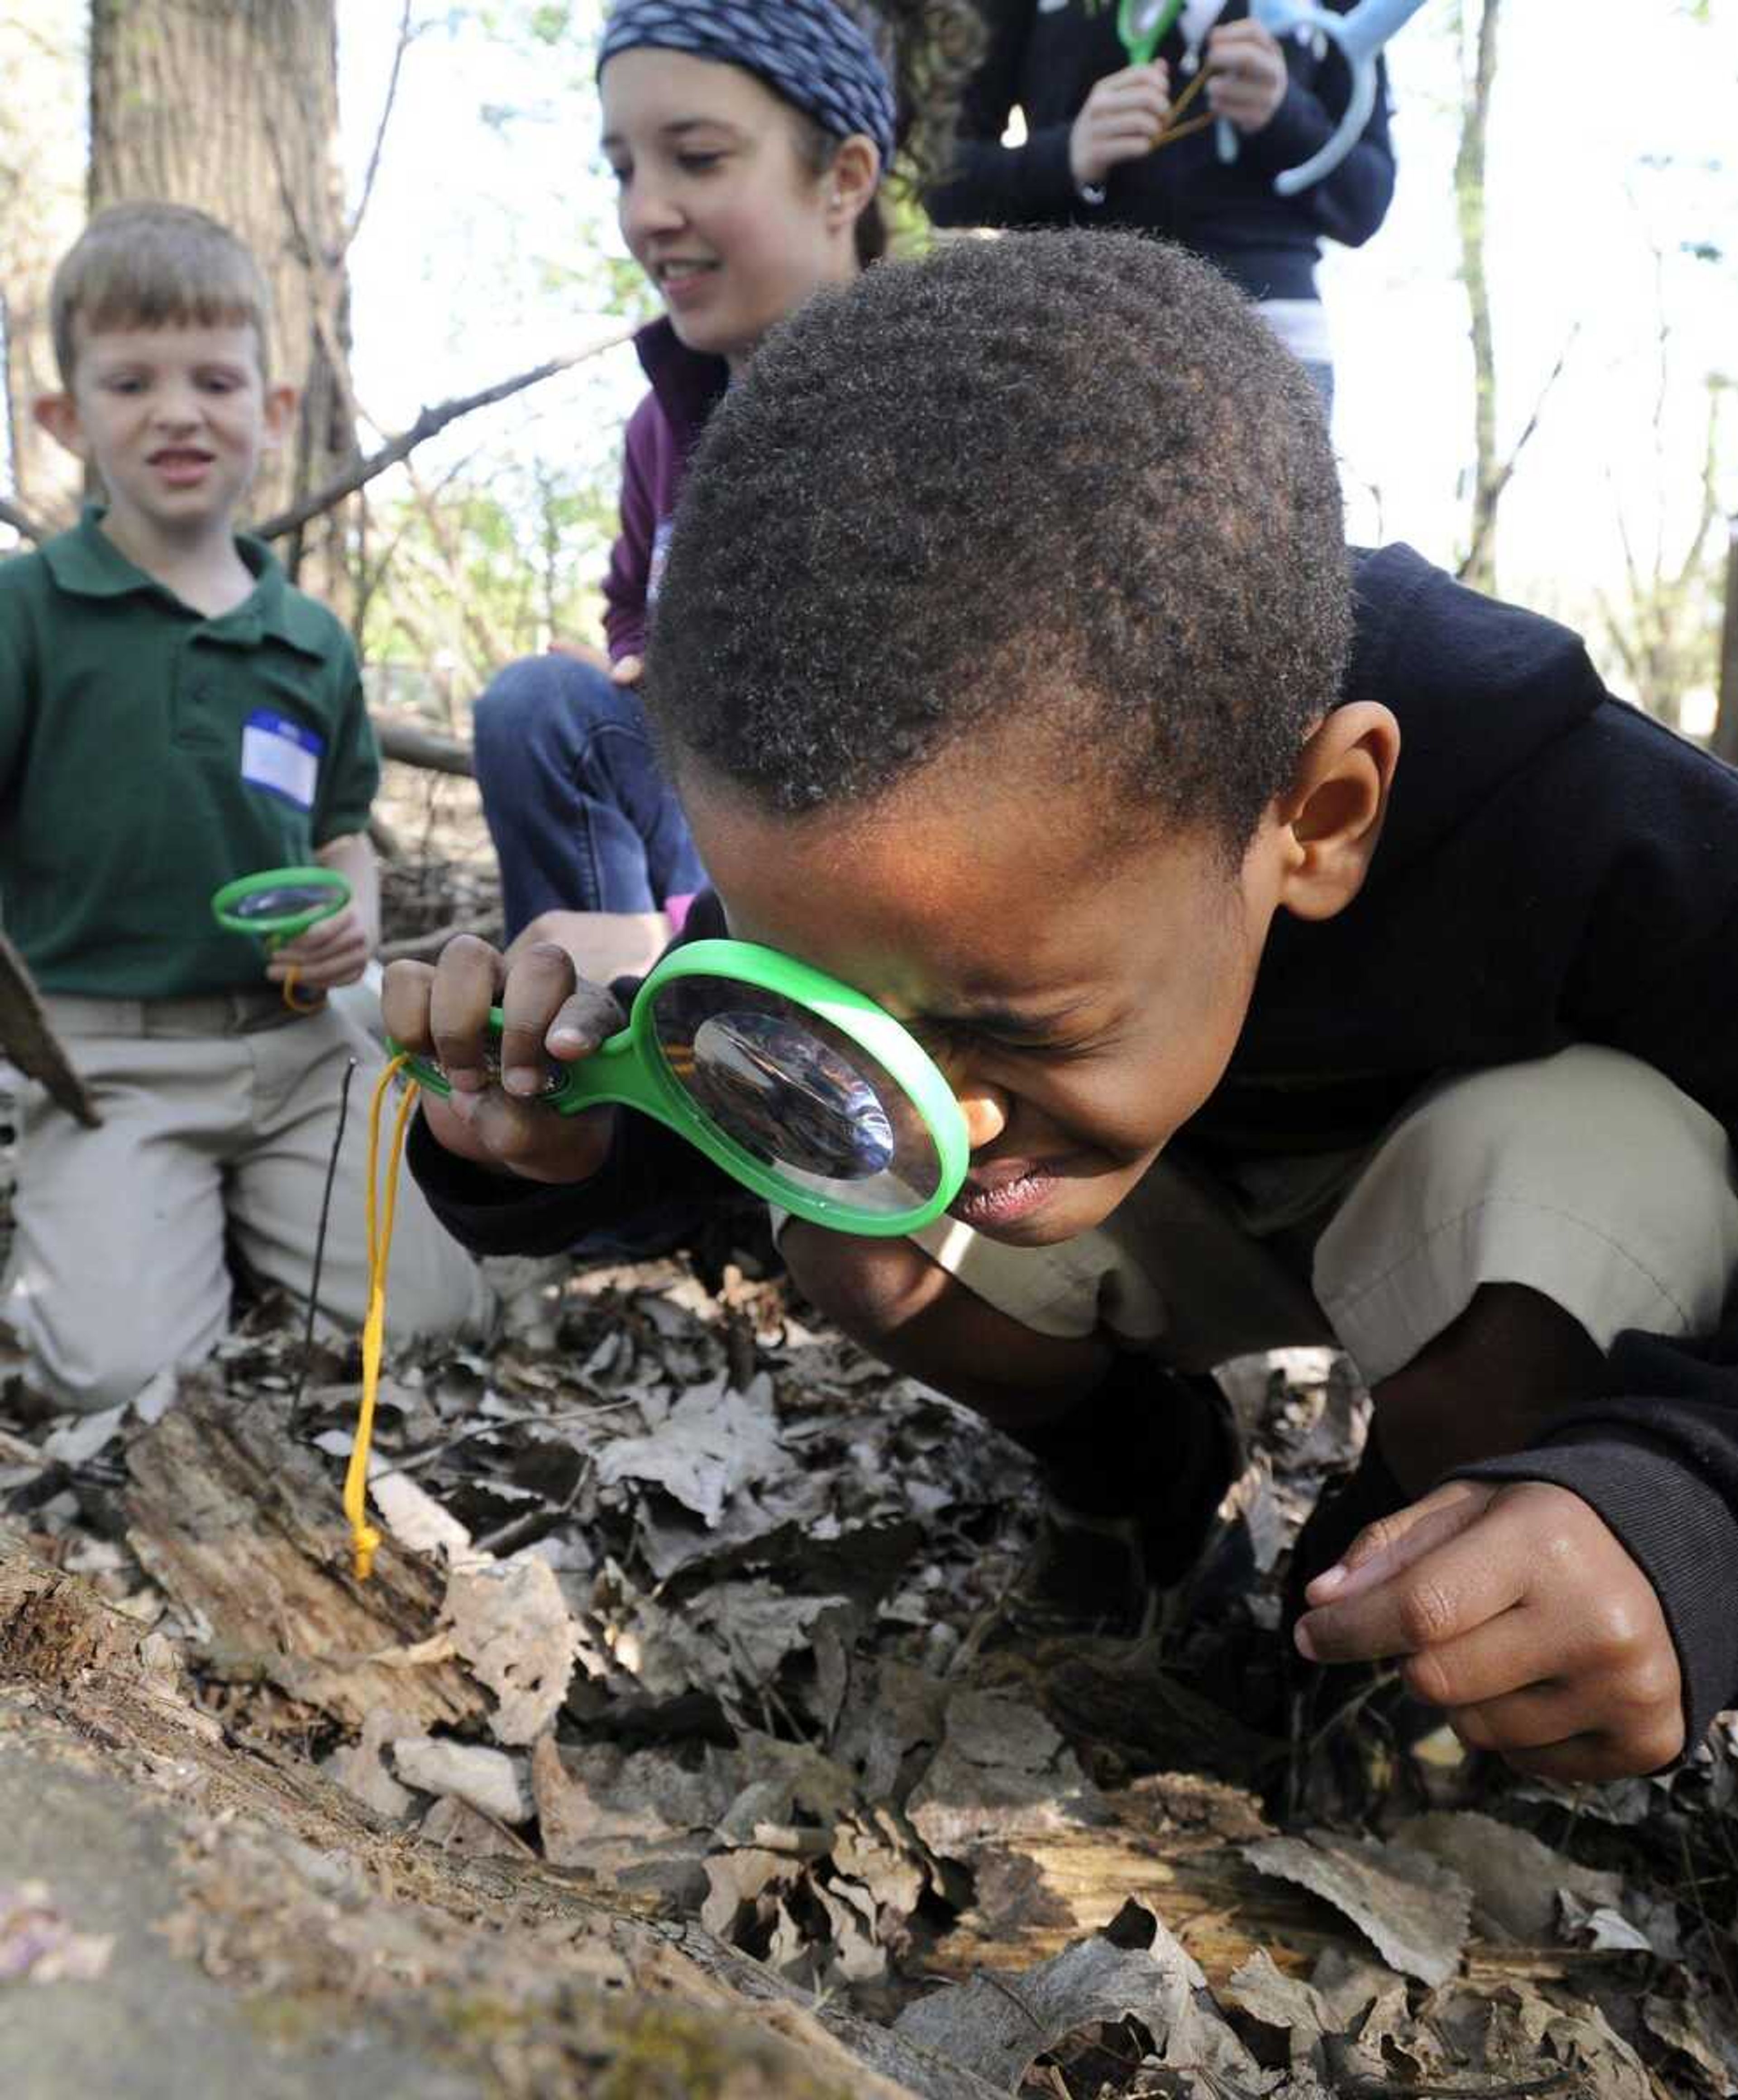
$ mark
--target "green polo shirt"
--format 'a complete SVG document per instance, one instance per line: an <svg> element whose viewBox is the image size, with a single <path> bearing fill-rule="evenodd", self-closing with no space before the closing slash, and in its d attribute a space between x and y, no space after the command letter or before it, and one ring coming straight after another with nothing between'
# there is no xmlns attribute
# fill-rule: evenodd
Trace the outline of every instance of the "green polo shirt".
<svg viewBox="0 0 1738 2100"><path fill-rule="evenodd" d="M364 828L378 779L378 758L350 638L329 611L292 587L263 543L239 537L238 552L257 581L247 600L219 618L206 619L130 562L100 530L94 508L74 530L0 566L0 915L45 990L142 999L261 986L263 957L255 941L218 929L209 907L214 890L239 874L310 861L317 846Z"/></svg>

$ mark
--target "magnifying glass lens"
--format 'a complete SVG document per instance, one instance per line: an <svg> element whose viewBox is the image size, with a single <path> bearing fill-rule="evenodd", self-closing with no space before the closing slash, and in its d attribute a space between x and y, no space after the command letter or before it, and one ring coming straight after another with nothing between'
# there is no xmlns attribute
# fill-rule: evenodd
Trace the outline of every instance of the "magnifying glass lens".
<svg viewBox="0 0 1738 2100"><path fill-rule="evenodd" d="M245 920L287 918L299 913L334 907L337 901L333 887L321 884L289 884L254 890L229 903L226 908L231 916Z"/></svg>
<svg viewBox="0 0 1738 2100"><path fill-rule="evenodd" d="M735 1144L798 1188L865 1215L892 1215L928 1199L940 1185L941 1163L928 1123L901 1087L871 1055L818 1013L779 994L729 977L695 975L673 979L657 990L652 1026L668 1070L694 1103Z"/></svg>

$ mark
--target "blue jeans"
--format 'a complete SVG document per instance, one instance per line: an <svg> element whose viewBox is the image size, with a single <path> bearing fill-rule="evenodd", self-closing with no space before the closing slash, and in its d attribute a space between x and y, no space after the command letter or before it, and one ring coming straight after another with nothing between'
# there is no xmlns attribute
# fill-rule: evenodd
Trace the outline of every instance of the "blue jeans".
<svg viewBox="0 0 1738 2100"><path fill-rule="evenodd" d="M509 940L540 912L554 909L642 912L661 909L668 898L699 890L708 882L676 796L659 770L638 695L588 664L552 654L514 662L500 672L475 705L474 731L475 769L486 818L501 867L506 933Z"/></svg>

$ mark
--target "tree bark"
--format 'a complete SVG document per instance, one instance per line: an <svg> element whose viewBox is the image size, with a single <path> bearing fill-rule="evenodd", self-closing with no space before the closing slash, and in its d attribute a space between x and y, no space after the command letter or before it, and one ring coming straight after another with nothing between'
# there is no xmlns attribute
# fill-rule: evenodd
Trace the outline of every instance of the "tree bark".
<svg viewBox="0 0 1738 2100"><path fill-rule="evenodd" d="M1489 116L1497 65L1500 0L1482 0L1474 62L1467 75L1454 181L1462 279L1467 293L1474 367L1474 461L1468 552L1458 571L1462 579L1477 589L1493 593L1496 588L1495 535L1497 513L1505 479L1497 451L1497 386L1493 325L1485 254L1485 174Z"/></svg>
<svg viewBox="0 0 1738 2100"><path fill-rule="evenodd" d="M79 107L83 81L77 20L62 0L11 0L0 19L0 392L4 413L3 452L24 513L58 527L75 515L80 479L78 466L33 421L32 404L39 395L60 390L48 321L48 293L53 267L78 232L83 171Z"/></svg>
<svg viewBox="0 0 1738 2100"><path fill-rule="evenodd" d="M1724 609L1718 671L1718 709L1712 743L1715 753L1729 763L1738 765L1738 515L1730 519L1724 576Z"/></svg>
<svg viewBox="0 0 1738 2100"><path fill-rule="evenodd" d="M90 199L93 209L118 201L157 197L203 209L227 224L250 248L264 272L273 300L272 377L296 386L300 400L293 436L254 492L258 514L280 513L332 479L355 451L355 416L348 372L349 308L337 143L336 0L93 0L90 25ZM293 578L344 614L351 597L345 546L352 506L339 505L290 533L280 551Z"/></svg>

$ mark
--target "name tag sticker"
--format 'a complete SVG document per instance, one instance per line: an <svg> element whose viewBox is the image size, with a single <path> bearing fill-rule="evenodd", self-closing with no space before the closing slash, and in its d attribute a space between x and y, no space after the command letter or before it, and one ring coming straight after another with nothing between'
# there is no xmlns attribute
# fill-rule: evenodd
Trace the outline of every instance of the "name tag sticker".
<svg viewBox="0 0 1738 2100"><path fill-rule="evenodd" d="M325 746L322 737L298 723L267 711L256 711L249 716L242 730L241 774L245 783L273 794L306 811L312 808L317 788L320 757Z"/></svg>

